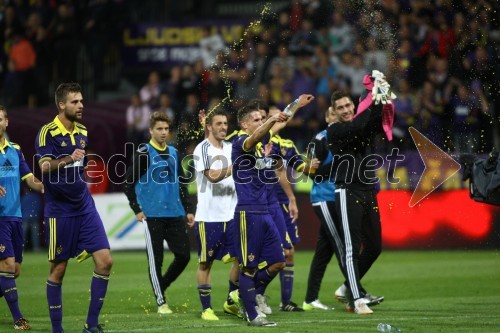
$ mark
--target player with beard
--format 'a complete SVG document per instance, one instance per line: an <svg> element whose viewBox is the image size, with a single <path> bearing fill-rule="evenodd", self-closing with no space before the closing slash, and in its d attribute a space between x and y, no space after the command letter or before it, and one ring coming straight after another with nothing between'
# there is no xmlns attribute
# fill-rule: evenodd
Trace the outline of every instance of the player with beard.
<svg viewBox="0 0 500 333"><path fill-rule="evenodd" d="M80 86L76 83L63 83L56 88L55 98L58 114L53 121L43 126L36 137L36 153L40 157L39 164L45 189L45 223L48 237L50 270L46 286L47 298L53 333L63 332L62 323L62 283L70 257L77 257L78 263L92 256L94 261L94 268L90 291L90 301L86 323L82 331L84 333L99 333L103 331L98 319L106 294L112 263L109 244L105 230L85 181L84 168L87 162L85 151L88 145L88 133L86 127L77 121L82 120L83 108L83 99Z"/></svg>

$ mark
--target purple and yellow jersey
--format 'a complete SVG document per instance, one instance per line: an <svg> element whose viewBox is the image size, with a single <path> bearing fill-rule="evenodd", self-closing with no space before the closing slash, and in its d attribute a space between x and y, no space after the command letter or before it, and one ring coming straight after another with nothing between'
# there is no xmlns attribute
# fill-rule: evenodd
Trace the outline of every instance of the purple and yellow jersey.
<svg viewBox="0 0 500 333"><path fill-rule="evenodd" d="M299 172L303 171L305 166L305 162L302 156L295 145L292 140L285 139L280 137L279 135L275 135L271 140L273 144L272 151L272 156L281 156L283 163L283 167L287 168L289 167L294 169ZM277 198L279 204L288 204L289 200L286 194L279 183L275 183L274 186L274 190L276 194Z"/></svg>
<svg viewBox="0 0 500 333"><path fill-rule="evenodd" d="M49 172L42 175L42 180L45 187L45 208L44 213L46 217L68 217L86 214L95 210L94 202L87 187L84 172L84 167L86 164L86 158L67 165L64 167ZM37 154L41 161L53 159L60 159L72 154L75 149L85 149L88 145L87 130L85 126L76 122L74 124L74 129L71 133L67 131L57 116L54 120L42 127L37 136L35 144Z"/></svg>
<svg viewBox="0 0 500 333"><path fill-rule="evenodd" d="M0 197L0 222L9 221L21 222L22 218L20 196L20 183L32 175L31 171L28 166L20 149L19 145L9 141L5 138L3 145L0 148L0 186L4 187L6 191L5 197Z"/></svg>
<svg viewBox="0 0 500 333"><path fill-rule="evenodd" d="M234 130L232 133L228 134L224 140L230 142L230 143L234 143L238 138L241 135L247 134L242 130Z"/></svg>
<svg viewBox="0 0 500 333"><path fill-rule="evenodd" d="M238 199L236 211L267 211L268 200L267 199L267 183L272 182L272 176L270 172L274 175L274 171L269 169L273 166L273 161L270 157L266 157L265 149L265 145L269 143L271 138L271 133L267 133L261 142L257 143L255 147L248 151L244 150L244 142L250 136L243 132L233 144L232 149L232 153L233 169L232 173Z"/></svg>

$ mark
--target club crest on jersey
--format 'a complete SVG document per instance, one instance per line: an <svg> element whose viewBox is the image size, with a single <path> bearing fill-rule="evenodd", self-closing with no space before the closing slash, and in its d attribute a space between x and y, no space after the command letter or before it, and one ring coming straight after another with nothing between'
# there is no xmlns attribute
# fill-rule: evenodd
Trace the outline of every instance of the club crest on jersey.
<svg viewBox="0 0 500 333"><path fill-rule="evenodd" d="M214 252L213 249L211 249L208 251L208 255L211 257L212 257Z"/></svg>
<svg viewBox="0 0 500 333"><path fill-rule="evenodd" d="M250 262L254 262L252 261L256 258L255 257L252 253L249 255L248 254L248 259Z"/></svg>
<svg viewBox="0 0 500 333"><path fill-rule="evenodd" d="M81 138L80 141L80 145L82 149L85 148L86 144L83 138Z"/></svg>
<svg viewBox="0 0 500 333"><path fill-rule="evenodd" d="M285 147L281 147L281 153L284 157L286 155L287 151Z"/></svg>
<svg viewBox="0 0 500 333"><path fill-rule="evenodd" d="M61 245L58 246L56 252L57 250L57 254L61 254L63 249Z"/></svg>
<svg viewBox="0 0 500 333"><path fill-rule="evenodd" d="M61 146L62 147L66 147L67 145L65 141L62 141Z"/></svg>
<svg viewBox="0 0 500 333"><path fill-rule="evenodd" d="M5 245L1 244L0 245L0 252L3 253L4 252L6 248Z"/></svg>

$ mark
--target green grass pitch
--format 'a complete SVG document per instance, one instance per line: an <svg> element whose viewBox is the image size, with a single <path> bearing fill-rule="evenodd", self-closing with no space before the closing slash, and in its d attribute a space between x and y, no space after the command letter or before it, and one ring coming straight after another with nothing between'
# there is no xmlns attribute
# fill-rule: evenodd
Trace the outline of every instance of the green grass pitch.
<svg viewBox="0 0 500 333"><path fill-rule="evenodd" d="M361 316L345 312L343 306L333 299L333 293L342 281L336 262L332 262L327 270L320 294L321 302L336 307L333 311L313 311L302 313L282 313L277 310L280 300L279 282L275 279L267 290L274 313L269 317L278 323L277 328L249 328L242 320L223 314L221 307L227 292L229 266L218 262L214 264L212 278L212 303L220 321L207 322L200 319L200 304L197 292L195 275L197 262L195 252L188 267L176 282L167 290L167 299L175 314L158 316L147 273L146 252L114 252L114 265L107 296L100 318L107 332L215 332L268 331L284 333L313 332L377 332L376 326L380 322L389 323L400 328L404 332L500 332L500 255L498 251L385 251L362 282L366 288L375 294L385 296L385 302L373 308L375 315ZM32 332L51 332L45 294L45 285L48 269L46 254L25 253L21 277L17 280L22 311L33 327ZM88 306L90 281L93 264L89 261L79 264L72 260L69 265L63 286L63 324L67 333L81 332ZM310 260L312 256L312 251L297 251L293 300L301 304L304 299ZM0 298L0 332L13 332L12 320L5 301ZM170 252L166 257L166 265L173 259Z"/></svg>

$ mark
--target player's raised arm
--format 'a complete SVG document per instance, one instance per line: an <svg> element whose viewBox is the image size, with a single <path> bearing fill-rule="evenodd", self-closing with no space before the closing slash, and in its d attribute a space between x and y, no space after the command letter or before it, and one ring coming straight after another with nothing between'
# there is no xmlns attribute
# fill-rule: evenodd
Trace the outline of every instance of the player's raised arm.
<svg viewBox="0 0 500 333"><path fill-rule="evenodd" d="M314 100L314 96L309 94L302 94L293 102L288 105L283 112L283 113L287 114L290 118L288 119L291 119L296 112L301 108L307 105L313 101ZM276 133L286 126L287 122L281 123L282 122L272 125L274 126L270 129L275 133Z"/></svg>
<svg viewBox="0 0 500 333"><path fill-rule="evenodd" d="M289 116L283 112L280 112L267 119L267 121L258 127L245 141L243 145L244 150L248 151L252 149L257 143L261 141L264 137L272 128L276 123L285 123L289 118Z"/></svg>

